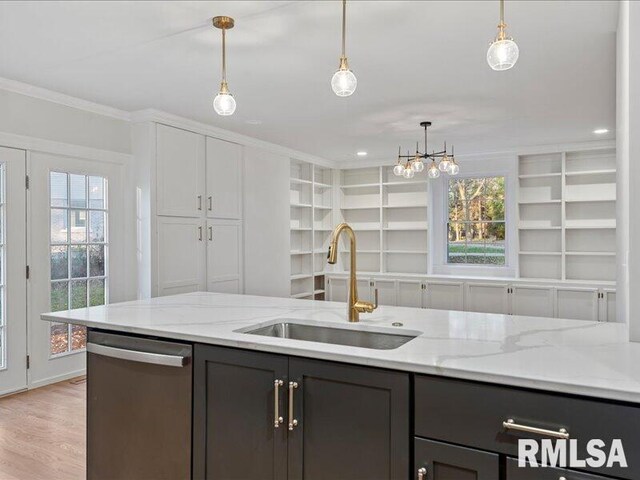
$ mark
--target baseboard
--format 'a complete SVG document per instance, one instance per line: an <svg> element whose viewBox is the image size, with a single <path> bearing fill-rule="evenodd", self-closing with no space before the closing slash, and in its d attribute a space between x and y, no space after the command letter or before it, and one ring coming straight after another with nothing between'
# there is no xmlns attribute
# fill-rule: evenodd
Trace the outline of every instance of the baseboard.
<svg viewBox="0 0 640 480"><path fill-rule="evenodd" d="M81 376L86 375L86 369L84 368L79 370L56 376L36 381L30 382L28 388L29 390L42 387L48 385L71 379L77 377Z"/></svg>

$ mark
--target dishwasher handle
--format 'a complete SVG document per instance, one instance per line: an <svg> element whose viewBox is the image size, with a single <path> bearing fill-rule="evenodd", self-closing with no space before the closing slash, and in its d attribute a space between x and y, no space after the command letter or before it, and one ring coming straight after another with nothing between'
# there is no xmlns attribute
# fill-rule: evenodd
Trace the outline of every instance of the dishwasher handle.
<svg viewBox="0 0 640 480"><path fill-rule="evenodd" d="M86 346L86 352L113 358L151 364L174 367L183 367L189 364L190 360L190 356L180 355L174 355L133 350L108 346L96 343L88 342Z"/></svg>

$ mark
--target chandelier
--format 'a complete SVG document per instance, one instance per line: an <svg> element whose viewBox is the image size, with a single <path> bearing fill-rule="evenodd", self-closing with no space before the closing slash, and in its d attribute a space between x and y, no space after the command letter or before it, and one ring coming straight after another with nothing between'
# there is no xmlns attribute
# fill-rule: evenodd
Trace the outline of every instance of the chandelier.
<svg viewBox="0 0 640 480"><path fill-rule="evenodd" d="M401 149L399 146L397 162L393 169L394 175L403 177L407 179L413 178L415 174L422 172L425 168L425 162L430 161L427 171L428 178L438 178L442 172L453 176L459 174L459 166L455 161L453 146L449 155L445 141L443 151L428 153L427 131L432 122L424 121L419 125L424 128L424 153L421 153L417 143L415 155L401 155Z"/></svg>

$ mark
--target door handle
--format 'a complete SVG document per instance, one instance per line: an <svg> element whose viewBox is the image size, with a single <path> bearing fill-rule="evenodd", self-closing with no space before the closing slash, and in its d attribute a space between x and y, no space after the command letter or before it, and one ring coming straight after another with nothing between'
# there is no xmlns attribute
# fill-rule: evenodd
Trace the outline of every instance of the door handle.
<svg viewBox="0 0 640 480"><path fill-rule="evenodd" d="M417 470L417 476L418 480L426 480L426 476L427 472L426 468L422 467Z"/></svg>
<svg viewBox="0 0 640 480"><path fill-rule="evenodd" d="M568 431L564 428L560 428L559 430L552 430L529 426L521 424L515 423L514 419L509 419L503 422L503 428L507 430L511 430L535 434L548 437L562 439L569 439L570 435Z"/></svg>
<svg viewBox="0 0 640 480"><path fill-rule="evenodd" d="M213 226L209 226L208 228L209 234L209 241L212 241L213 240L212 227Z"/></svg>
<svg viewBox="0 0 640 480"><path fill-rule="evenodd" d="M202 226L200 226L198 227L199 237L199 241L202 241L203 239L203 231Z"/></svg>
<svg viewBox="0 0 640 480"><path fill-rule="evenodd" d="M198 195L197 197L198 203L198 207L197 209L201 211L202 209L202 195Z"/></svg>
<svg viewBox="0 0 640 480"><path fill-rule="evenodd" d="M274 428L279 428L280 424L283 423L283 417L279 413L279 388L283 385L283 381L276 379L274 382Z"/></svg>
<svg viewBox="0 0 640 480"><path fill-rule="evenodd" d="M208 210L211 211L212 211L212 196L208 196Z"/></svg>
<svg viewBox="0 0 640 480"><path fill-rule="evenodd" d="M288 430L291 431L298 425L298 420L294 418L294 392L298 387L298 382L289 382L289 407L288 426Z"/></svg>

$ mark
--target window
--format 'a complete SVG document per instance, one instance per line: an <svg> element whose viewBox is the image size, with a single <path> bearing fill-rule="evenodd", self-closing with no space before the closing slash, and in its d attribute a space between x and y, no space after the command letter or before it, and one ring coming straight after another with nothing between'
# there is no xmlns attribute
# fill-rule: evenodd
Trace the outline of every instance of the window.
<svg viewBox="0 0 640 480"><path fill-rule="evenodd" d="M458 178L449 180L448 197L447 260L448 264L460 264L505 265L505 177L482 177L480 178Z"/></svg>
<svg viewBox="0 0 640 480"><path fill-rule="evenodd" d="M57 311L105 304L107 299L108 281L107 260L108 256L107 207L107 180L102 177L50 172L50 246L51 286L50 298L52 311ZM50 355L57 355L84 349L86 345L86 331L84 327L60 323L52 323L50 331Z"/></svg>

